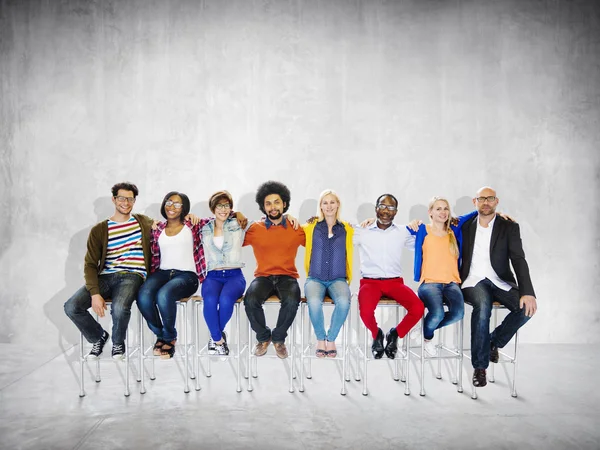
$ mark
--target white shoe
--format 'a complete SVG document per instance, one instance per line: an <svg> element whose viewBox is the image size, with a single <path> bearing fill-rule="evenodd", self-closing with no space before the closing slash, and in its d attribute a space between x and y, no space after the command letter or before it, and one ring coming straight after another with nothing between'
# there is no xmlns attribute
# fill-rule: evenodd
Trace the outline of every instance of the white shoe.
<svg viewBox="0 0 600 450"><path fill-rule="evenodd" d="M217 354L217 350L216 345L212 337L209 337L208 345L207 347L207 351L209 355L215 355Z"/></svg>
<svg viewBox="0 0 600 450"><path fill-rule="evenodd" d="M435 344L434 344L432 340L426 341L428 340L424 340L424 349L427 356L433 357L437 356L437 348Z"/></svg>
<svg viewBox="0 0 600 450"><path fill-rule="evenodd" d="M413 327L413 328L410 332L410 339L412 340L416 340L420 339L421 335L421 325L419 324Z"/></svg>

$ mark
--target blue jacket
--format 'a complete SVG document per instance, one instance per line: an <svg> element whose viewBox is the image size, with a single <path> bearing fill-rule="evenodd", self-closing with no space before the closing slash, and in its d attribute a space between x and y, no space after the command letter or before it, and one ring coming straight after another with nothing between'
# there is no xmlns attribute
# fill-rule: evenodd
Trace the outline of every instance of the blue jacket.
<svg viewBox="0 0 600 450"><path fill-rule="evenodd" d="M423 246L425 238L427 235L426 224L421 224L416 232L407 227L407 229L412 235L416 235L414 258L414 281L419 282L421 278L421 272L423 256ZM470 213L459 217L457 226L450 225L458 244L459 252L458 264L460 268L462 249L462 233L461 228L463 224L473 217L477 216L477 210Z"/></svg>

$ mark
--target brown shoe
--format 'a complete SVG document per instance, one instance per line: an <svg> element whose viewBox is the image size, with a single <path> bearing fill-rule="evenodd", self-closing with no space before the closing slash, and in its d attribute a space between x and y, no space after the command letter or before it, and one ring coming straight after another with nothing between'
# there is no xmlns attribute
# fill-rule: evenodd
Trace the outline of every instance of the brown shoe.
<svg viewBox="0 0 600 450"><path fill-rule="evenodd" d="M271 341L271 338L267 341L261 342L257 342L254 349L254 355L258 357L265 355L267 352L268 347Z"/></svg>
<svg viewBox="0 0 600 450"><path fill-rule="evenodd" d="M281 343L277 342L278 343L274 343L274 345L276 352L277 356L281 359L285 359L289 356L288 355L287 349L284 342Z"/></svg>

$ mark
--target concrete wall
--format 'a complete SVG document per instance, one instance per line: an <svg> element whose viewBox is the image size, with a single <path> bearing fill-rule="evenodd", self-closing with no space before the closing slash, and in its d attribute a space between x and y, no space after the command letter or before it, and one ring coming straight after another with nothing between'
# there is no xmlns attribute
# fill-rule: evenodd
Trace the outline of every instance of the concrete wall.
<svg viewBox="0 0 600 450"><path fill-rule="evenodd" d="M600 342L598 194L600 185L600 8L596 2L515 1L102 1L21 1L0 1L0 205L4 213L0 219L0 341L36 352L56 352L77 342L78 333L62 312L63 302L81 285L86 236L92 224L111 215L110 185L126 179L137 183L141 192L135 210L158 217L158 202L172 188L188 193L199 216L209 213L205 202L214 190L225 188L233 192L238 208L254 219L260 216L253 197L256 186L268 179L284 180L293 192L290 212L304 219L313 214L320 190L333 187L342 196L344 217L354 221L373 215L375 197L389 190L401 200L397 222L423 216L430 196L447 195L461 214L471 209L469 199L482 184L496 187L502 209L518 219L541 309L521 334L525 342ZM246 277L252 278L252 253L248 248ZM411 255L405 255L407 279L412 271Z"/></svg>

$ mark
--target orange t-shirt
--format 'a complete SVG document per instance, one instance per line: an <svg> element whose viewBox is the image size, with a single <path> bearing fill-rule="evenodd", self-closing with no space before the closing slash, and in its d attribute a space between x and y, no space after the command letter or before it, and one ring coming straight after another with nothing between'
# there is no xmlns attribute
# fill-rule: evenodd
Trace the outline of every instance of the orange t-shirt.
<svg viewBox="0 0 600 450"><path fill-rule="evenodd" d="M434 283L447 283L454 282L460 284L460 278L458 270L458 257L451 252L450 245L450 237L447 233L445 236L437 236L432 234L428 225L427 227L427 234L424 240L423 247L423 258L421 274L421 282Z"/></svg>
<svg viewBox="0 0 600 450"><path fill-rule="evenodd" d="M257 266L254 273L255 277L264 277L272 275L287 275L295 278L299 278L295 263L298 246L305 246L305 233L300 226L296 231L288 221L286 228L282 225L271 225L267 230L265 222L256 222L250 226L246 233L243 246L251 245L257 262Z"/></svg>

